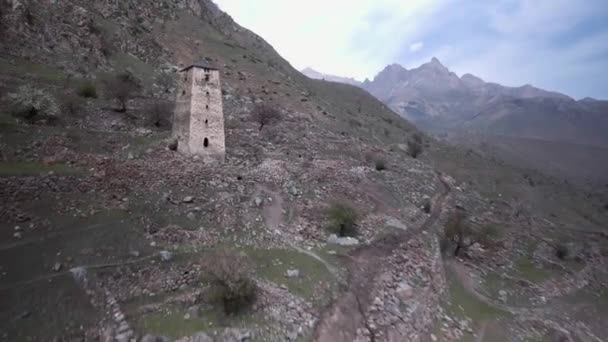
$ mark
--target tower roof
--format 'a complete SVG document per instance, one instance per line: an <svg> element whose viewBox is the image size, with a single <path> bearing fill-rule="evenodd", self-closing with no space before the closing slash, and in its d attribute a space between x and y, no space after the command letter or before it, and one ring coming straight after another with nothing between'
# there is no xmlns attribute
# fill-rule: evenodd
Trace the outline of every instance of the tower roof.
<svg viewBox="0 0 608 342"><path fill-rule="evenodd" d="M197 63L192 64L180 70L180 72L186 71L190 69L195 67L198 68L210 69L214 70L218 70L217 68L210 65L205 61L204 60Z"/></svg>

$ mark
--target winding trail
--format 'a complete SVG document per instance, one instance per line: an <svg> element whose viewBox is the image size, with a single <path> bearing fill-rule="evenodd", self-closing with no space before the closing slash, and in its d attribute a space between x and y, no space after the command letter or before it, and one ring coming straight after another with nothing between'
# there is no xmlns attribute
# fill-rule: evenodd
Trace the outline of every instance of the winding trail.
<svg viewBox="0 0 608 342"><path fill-rule="evenodd" d="M283 221L282 217L283 205L283 200L280 194L263 185L258 184L254 196L258 196L261 193L266 193L272 197L272 202L268 205L264 205L262 210L263 212L264 219L268 227L274 231L277 231ZM331 274L335 274L339 271L335 267L317 254L313 252L300 247L295 244L292 241L288 240L286 242L291 248L316 260L323 264Z"/></svg>
<svg viewBox="0 0 608 342"><path fill-rule="evenodd" d="M509 313L521 321L525 321L536 322L549 327L561 333L566 339L565 341L584 341L603 342L605 341L595 335L584 325L579 322L579 326L569 326L562 322L558 322L555 317L556 313L550 311L550 308L544 307L521 307L508 305L492 299L477 291L474 281L463 265L453 261L445 262L446 267L450 269L456 276L456 277L466 291L480 301L488 305ZM487 325L496 321L483 321L480 328L479 335L476 341L482 341Z"/></svg>
<svg viewBox="0 0 608 342"><path fill-rule="evenodd" d="M321 342L351 342L355 340L357 335L357 329L367 327L365 312L370 303L370 296L376 276L381 272L382 260L389 256L400 244L408 240L414 235L431 227L440 216L446 199L451 189L447 181L439 176L443 189L434 199L431 214L420 226L406 231L399 231L374 241L370 244L362 246L351 252L347 267L349 273L347 287L337 300L332 303L322 315L315 328L314 340ZM371 340L375 340L372 333Z"/></svg>

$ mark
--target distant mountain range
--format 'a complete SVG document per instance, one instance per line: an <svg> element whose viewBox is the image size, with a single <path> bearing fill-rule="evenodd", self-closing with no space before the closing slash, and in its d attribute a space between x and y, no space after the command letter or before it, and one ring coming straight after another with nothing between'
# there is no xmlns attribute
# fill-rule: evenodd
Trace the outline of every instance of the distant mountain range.
<svg viewBox="0 0 608 342"><path fill-rule="evenodd" d="M437 57L417 68L408 70L398 64L387 65L372 81L358 82L353 79L333 76L320 73L309 68L302 72L310 77L360 86L388 105L394 110L423 129L436 133L451 132L469 132L601 146L608 146L608 102L587 98L577 101L566 95L541 89L528 85L517 87L509 87L485 81L471 74L464 74L461 78L441 64Z"/></svg>
<svg viewBox="0 0 608 342"><path fill-rule="evenodd" d="M326 74L319 72L311 68L304 68L301 72L310 78L314 79L325 80L335 82L343 83L357 86L361 86L363 84L353 78L343 77Z"/></svg>

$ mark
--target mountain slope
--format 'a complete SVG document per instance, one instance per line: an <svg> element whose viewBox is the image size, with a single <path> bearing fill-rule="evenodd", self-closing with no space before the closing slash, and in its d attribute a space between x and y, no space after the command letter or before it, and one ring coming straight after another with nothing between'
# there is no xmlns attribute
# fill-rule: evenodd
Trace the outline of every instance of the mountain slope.
<svg viewBox="0 0 608 342"><path fill-rule="evenodd" d="M558 284L572 284L560 275L574 276L595 292L604 281L605 251L595 246L593 230L607 220L597 209L600 196L571 198L572 190L539 174L506 167L469 151L445 145L419 133L412 125L360 87L307 78L293 68L260 37L243 28L208 0L82 0L48 1L1 1L2 31L0 69L0 131L0 309L2 338L10 341L243 340L276 341L312 340L326 326L342 341L433 339L454 338L487 322L474 301L454 290L459 284L445 277L438 236L449 213L463 207L477 225L500 227L500 238L487 253L478 247L470 258L503 275L518 270L511 260L539 255L549 259L546 237L581 243L586 253L572 253L577 260L547 268ZM178 68L203 59L221 72L227 152L225 164L210 163L174 151L168 128L158 124L157 115L168 115L176 94L170 82ZM502 316L496 323L509 326L509 337L524 341L555 325L577 334L582 328L573 316L581 309L593 317L584 320L598 336L606 336L599 304L565 309L543 308L529 328L516 315ZM11 115L14 95L58 100L56 120L30 122ZM236 313L226 314L235 297L220 297L226 289L216 267L256 288L255 304L241 303ZM119 112L103 80L115 72L125 73L140 86L127 102L127 112ZM559 300L551 290L530 294L518 283L507 288L510 298L528 303L547 298ZM251 114L257 103L275 106L283 120L261 127ZM346 297L349 303L338 321L326 318L333 300ZM331 235L353 218L357 236L346 239ZM535 214L510 214L519 199L525 198ZM407 142L420 140L424 150L417 159L407 155ZM332 213L346 204L348 219L342 223ZM97 90L96 96L79 97L83 85ZM427 73L441 75L446 71L433 63ZM571 234L556 231L562 224L577 230ZM456 312L440 305L453 302ZM527 185L531 176L538 185ZM559 198L555 189L565 189Z"/></svg>
<svg viewBox="0 0 608 342"><path fill-rule="evenodd" d="M457 129L493 134L603 146L608 146L608 137L604 133L608 127L608 112L604 101L576 101L563 94L547 91L528 85L517 87L507 87L494 83L488 83L473 75L467 74L459 77L441 64L437 59L433 57L431 61L415 69L407 70L397 65L389 65L371 81L364 82L363 87L392 108L421 127L438 132Z"/></svg>

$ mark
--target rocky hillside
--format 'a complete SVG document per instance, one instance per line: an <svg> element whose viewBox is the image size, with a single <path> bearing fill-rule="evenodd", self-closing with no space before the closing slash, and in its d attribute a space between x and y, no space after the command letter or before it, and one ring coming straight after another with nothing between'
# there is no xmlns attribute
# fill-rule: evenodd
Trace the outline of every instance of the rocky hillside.
<svg viewBox="0 0 608 342"><path fill-rule="evenodd" d="M428 137L360 87L307 78L288 64L262 38L240 26L208 0L42 1L0 1L0 107L0 337L6 341L82 340L87 341L376 341L539 340L551 338L584 341L606 335L605 318L606 285L604 232L606 195L599 188L587 193L532 171L510 168L475 152L449 146ZM169 131L176 69L202 59L221 70L227 150L225 164L210 164L176 152ZM455 245L462 240L443 233L453 212L467 212L466 226L476 231L497 231L484 238L471 234L478 242L466 248ZM252 113L258 104L273 106L281 118L262 128ZM425 73L433 75L445 72L434 62ZM454 259L455 248L465 250ZM569 306L574 297L579 306Z"/></svg>

